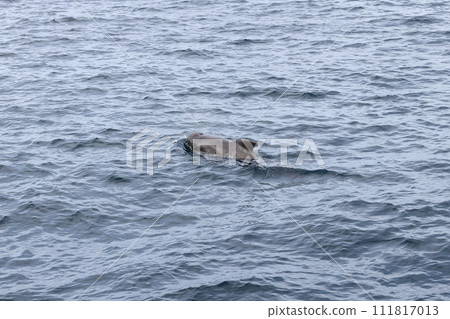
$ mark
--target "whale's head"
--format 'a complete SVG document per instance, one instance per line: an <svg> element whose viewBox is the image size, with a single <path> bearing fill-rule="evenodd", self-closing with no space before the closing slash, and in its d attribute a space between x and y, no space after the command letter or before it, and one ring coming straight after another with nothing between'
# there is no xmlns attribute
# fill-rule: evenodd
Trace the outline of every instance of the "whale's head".
<svg viewBox="0 0 450 319"><path fill-rule="evenodd" d="M254 147L257 146L257 142L250 139L243 139L231 140L213 136L205 135L199 132L194 132L187 137L187 145L192 151L207 154L214 155L221 158L234 158L238 160L255 159L256 155L253 151Z"/></svg>
<svg viewBox="0 0 450 319"><path fill-rule="evenodd" d="M190 134L187 138L188 145L192 148L191 149L193 148L193 141L194 139L198 139L202 138L203 134L204 133L198 132L194 132Z"/></svg>

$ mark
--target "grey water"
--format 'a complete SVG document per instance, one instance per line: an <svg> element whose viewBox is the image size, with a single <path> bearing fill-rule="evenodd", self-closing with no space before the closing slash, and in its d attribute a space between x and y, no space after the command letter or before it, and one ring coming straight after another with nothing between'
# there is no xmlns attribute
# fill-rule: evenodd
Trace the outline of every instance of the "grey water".
<svg viewBox="0 0 450 319"><path fill-rule="evenodd" d="M87 13L73 1L46 1L0 0L0 300L230 300L441 300L450 298L450 191L449 128L450 114L450 3L444 0L380 1L365 11L374 1L267 1L209 1L77 0ZM182 145L187 135L195 131L229 138L274 139L298 139L300 145L289 147L289 167L277 166L278 146L264 145L260 152L272 165L231 165L227 162L202 160L201 165L192 165L192 155ZM126 165L126 141L145 128L173 138L171 161L150 175ZM311 160L296 168L294 163L304 139L313 139L326 163L324 167ZM299 79L279 100L284 91Z"/></svg>

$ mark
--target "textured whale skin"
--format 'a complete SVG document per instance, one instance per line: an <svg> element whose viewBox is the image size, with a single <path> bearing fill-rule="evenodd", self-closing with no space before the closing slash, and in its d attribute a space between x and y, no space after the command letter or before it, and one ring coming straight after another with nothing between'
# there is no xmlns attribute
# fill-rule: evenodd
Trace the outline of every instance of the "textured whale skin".
<svg viewBox="0 0 450 319"><path fill-rule="evenodd" d="M234 158L238 160L248 160L255 159L256 155L254 154L253 149L257 144L257 143L248 139L240 139L232 140L204 134L199 132L193 132L187 138L187 142L191 149L195 152L212 155L221 158Z"/></svg>

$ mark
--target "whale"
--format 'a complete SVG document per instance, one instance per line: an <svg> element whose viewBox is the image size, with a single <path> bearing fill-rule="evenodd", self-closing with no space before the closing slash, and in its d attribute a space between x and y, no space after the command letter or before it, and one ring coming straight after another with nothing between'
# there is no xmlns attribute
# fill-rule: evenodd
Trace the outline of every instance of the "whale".
<svg viewBox="0 0 450 319"><path fill-rule="evenodd" d="M257 142L249 139L228 139L205 134L198 132L194 132L189 135L186 142L193 152L211 155L219 159L235 159L241 161L245 161L249 162L257 157L253 150L256 145L257 147Z"/></svg>

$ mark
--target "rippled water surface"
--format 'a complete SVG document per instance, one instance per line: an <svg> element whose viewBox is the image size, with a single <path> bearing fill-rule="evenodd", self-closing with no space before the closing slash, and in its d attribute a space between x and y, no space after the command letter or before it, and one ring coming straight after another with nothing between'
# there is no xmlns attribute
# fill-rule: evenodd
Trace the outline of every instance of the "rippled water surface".
<svg viewBox="0 0 450 319"><path fill-rule="evenodd" d="M0 298L6 300L114 300L347 300L450 299L449 173L450 5L447 1L379 1L358 20L372 1L121 1L78 0L87 13L73 1L0 1L0 54ZM182 143L193 130L230 138L274 139L299 139L299 146L289 148L289 167L276 166L278 146L263 145L259 152L271 165L230 166L227 162L205 161L196 167ZM150 176L125 165L125 142L145 128L175 138L170 162ZM300 167L292 166L304 139L313 138L326 164L322 167L310 160ZM299 79L281 99L275 101L295 80ZM251 124L271 105L257 123ZM159 82L171 98L155 82Z"/></svg>

